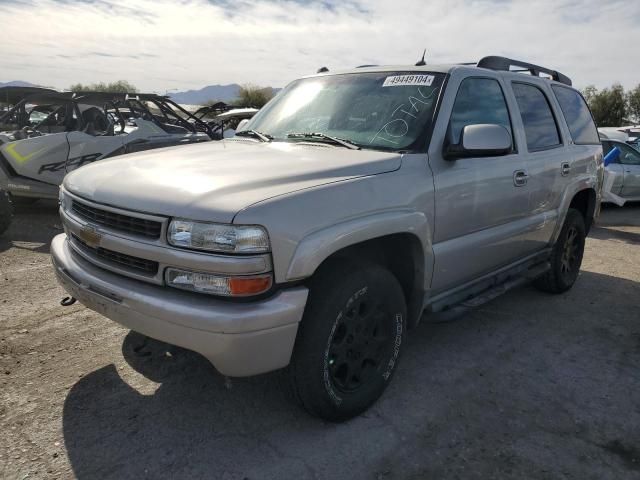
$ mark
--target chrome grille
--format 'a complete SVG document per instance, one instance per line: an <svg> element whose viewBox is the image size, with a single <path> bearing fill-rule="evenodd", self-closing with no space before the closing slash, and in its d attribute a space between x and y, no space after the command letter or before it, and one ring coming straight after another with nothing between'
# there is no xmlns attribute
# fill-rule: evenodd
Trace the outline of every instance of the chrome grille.
<svg viewBox="0 0 640 480"><path fill-rule="evenodd" d="M133 271L147 275L153 276L157 274L159 266L158 262L148 260L114 251L100 247L95 248L88 245L75 235L72 234L73 242L86 252L99 258L104 261L115 265L119 267L124 267Z"/></svg>
<svg viewBox="0 0 640 480"><path fill-rule="evenodd" d="M106 227L111 229L152 239L157 239L161 236L162 225L160 222L121 214L91 206L77 201L73 198L71 208L72 212L78 216L94 224Z"/></svg>

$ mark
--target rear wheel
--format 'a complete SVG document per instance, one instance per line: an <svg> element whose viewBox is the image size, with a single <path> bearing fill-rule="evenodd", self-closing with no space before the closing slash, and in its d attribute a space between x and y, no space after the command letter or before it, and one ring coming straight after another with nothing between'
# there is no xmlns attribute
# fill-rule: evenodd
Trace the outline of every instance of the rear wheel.
<svg viewBox="0 0 640 480"><path fill-rule="evenodd" d="M550 261L551 267L547 273L535 281L534 285L541 290L552 293L561 293L571 289L578 276L584 252L586 233L583 215L576 209L569 209L562 229L553 250Z"/></svg>
<svg viewBox="0 0 640 480"><path fill-rule="evenodd" d="M329 421L343 421L362 413L376 401L385 389L394 373L404 340L406 327L406 307L403 292L397 280L388 270L374 264L353 264L344 262L331 268L325 268L313 282L308 303L298 334L289 373L294 394L308 412Z"/></svg>
<svg viewBox="0 0 640 480"><path fill-rule="evenodd" d="M0 190L0 234L4 233L10 226L13 214L13 206L12 201L8 193L4 190Z"/></svg>

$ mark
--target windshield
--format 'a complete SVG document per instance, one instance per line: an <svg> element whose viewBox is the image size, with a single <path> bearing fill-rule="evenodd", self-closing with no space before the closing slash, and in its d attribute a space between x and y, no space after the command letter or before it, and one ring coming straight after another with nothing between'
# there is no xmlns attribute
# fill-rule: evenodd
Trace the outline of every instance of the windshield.
<svg viewBox="0 0 640 480"><path fill-rule="evenodd" d="M256 131L273 137L273 141L302 141L287 136L296 133L319 133L350 141L362 148L393 150L408 150L430 126L435 106L445 74L421 72L379 72L322 76L298 80L291 83L272 101L267 104L243 129Z"/></svg>

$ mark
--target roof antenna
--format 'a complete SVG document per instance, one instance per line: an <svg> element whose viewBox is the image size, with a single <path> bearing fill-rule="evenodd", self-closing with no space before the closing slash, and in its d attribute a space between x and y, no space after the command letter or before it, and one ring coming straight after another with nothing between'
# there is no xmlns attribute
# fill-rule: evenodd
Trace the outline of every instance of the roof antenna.
<svg viewBox="0 0 640 480"><path fill-rule="evenodd" d="M322 73L327 72L330 70L325 66L322 67L317 70L317 73Z"/></svg>
<svg viewBox="0 0 640 480"><path fill-rule="evenodd" d="M423 52L423 54L421 60L416 63L415 66L424 66L426 65L425 58L426 52L426 48Z"/></svg>

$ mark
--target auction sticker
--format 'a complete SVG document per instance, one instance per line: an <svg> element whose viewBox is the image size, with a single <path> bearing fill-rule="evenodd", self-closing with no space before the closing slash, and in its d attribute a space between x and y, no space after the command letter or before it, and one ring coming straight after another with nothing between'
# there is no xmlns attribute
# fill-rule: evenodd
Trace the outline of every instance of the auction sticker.
<svg viewBox="0 0 640 480"><path fill-rule="evenodd" d="M384 87L401 86L431 86L435 77L432 75L398 75L394 76L387 76L382 86Z"/></svg>

